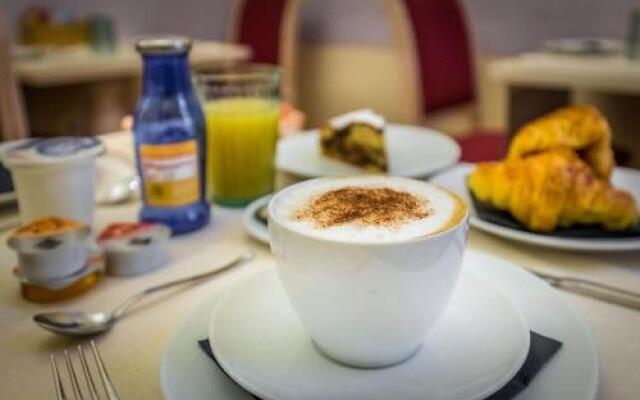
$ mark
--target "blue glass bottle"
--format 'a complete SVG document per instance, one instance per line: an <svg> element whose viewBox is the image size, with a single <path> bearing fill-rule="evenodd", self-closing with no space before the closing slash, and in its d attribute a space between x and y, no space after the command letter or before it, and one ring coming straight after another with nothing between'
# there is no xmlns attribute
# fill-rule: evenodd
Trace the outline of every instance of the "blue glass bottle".
<svg viewBox="0 0 640 400"><path fill-rule="evenodd" d="M168 225L174 234L189 232L205 226L209 220L210 207L206 200L205 185L206 130L203 113L191 84L188 57L190 40L178 37L157 37L138 40L136 47L143 57L143 74L142 95L135 114L134 130L137 166L141 181L143 204L139 218L144 221L158 222Z"/></svg>

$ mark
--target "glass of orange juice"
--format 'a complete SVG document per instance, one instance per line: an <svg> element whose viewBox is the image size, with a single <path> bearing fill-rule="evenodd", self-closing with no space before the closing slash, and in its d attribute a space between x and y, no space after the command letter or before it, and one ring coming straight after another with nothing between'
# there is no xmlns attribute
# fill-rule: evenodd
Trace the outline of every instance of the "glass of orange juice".
<svg viewBox="0 0 640 400"><path fill-rule="evenodd" d="M225 206L243 206L255 199L273 191L275 172L275 153L276 143L279 132L279 93L280 81L278 68L266 65L250 64L199 74L197 78L198 85L203 102L207 133L207 171L209 191L212 201Z"/></svg>

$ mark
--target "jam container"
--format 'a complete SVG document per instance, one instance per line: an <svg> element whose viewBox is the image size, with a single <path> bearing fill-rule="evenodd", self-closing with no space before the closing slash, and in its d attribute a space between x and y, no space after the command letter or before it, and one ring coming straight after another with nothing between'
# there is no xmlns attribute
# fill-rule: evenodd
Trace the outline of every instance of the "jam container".
<svg viewBox="0 0 640 400"><path fill-rule="evenodd" d="M132 276L141 274L159 268L168 261L167 243L171 233L170 228L162 224L154 223L129 223L125 222L111 224L98 236L97 243L105 253L107 265L107 273L116 276Z"/></svg>
<svg viewBox="0 0 640 400"><path fill-rule="evenodd" d="M18 271L21 278L35 284L46 285L53 281L74 275L84 267L90 254L90 248L88 240L90 229L87 225L79 221L54 217L46 217L34 221L19 228L10 235L7 241L8 246L17 252L19 265Z"/></svg>
<svg viewBox="0 0 640 400"><path fill-rule="evenodd" d="M85 223L76 220L53 217L48 217L35 220L30 223L19 228L10 235L7 241L9 247L17 252L18 265L14 272L20 280L20 287L22 295L28 301L46 303L65 300L81 294L95 286L103 274L105 266L105 260L91 244L89 239L90 229Z"/></svg>
<svg viewBox="0 0 640 400"><path fill-rule="evenodd" d="M20 286L22 297L29 301L39 303L51 303L66 300L80 295L91 289L98 284L104 274L105 264L105 260L103 256L98 254L93 254L86 262L82 269L69 276L53 280L45 284L32 282L20 275L19 269L16 270L16 274L20 277L21 281Z"/></svg>
<svg viewBox="0 0 640 400"><path fill-rule="evenodd" d="M3 146L0 155L3 163L11 172L17 196L22 223L27 223L35 219L51 215L79 220L92 226L95 206L95 157L105 150L99 139L88 137L56 137L54 138L37 138L24 140Z"/></svg>

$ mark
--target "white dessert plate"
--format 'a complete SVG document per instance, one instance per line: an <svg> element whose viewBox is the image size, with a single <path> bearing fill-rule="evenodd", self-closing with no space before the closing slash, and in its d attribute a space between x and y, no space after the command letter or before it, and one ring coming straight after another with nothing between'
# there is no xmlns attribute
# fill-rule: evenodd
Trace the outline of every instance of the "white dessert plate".
<svg viewBox="0 0 640 400"><path fill-rule="evenodd" d="M503 238L538 246L566 250L572 250L598 252L612 252L640 250L640 237L614 238L570 238L553 236L518 230L482 220L477 215L472 204L466 184L466 178L474 170L474 164L461 163L432 177L429 181L448 189L460 195L470 205L470 224L476 228ZM640 171L628 168L617 167L614 171L612 178L613 185L631 193L635 199L636 203L640 205Z"/></svg>
<svg viewBox="0 0 640 400"><path fill-rule="evenodd" d="M556 292L542 281L507 261L477 252L467 251L463 270L482 280L488 281L511 300L524 315L531 330L564 342L562 348L538 374L531 384L514 399L521 400L561 399L566 400L591 400L595 398L598 380L598 361L591 334L582 321L571 309L567 307ZM160 381L164 396L169 400L187 399L202 400L218 398L232 400L253 400L252 396L238 386L198 348L197 341L208 336L209 324L212 309L220 302L220 291L201 304L188 316L171 341L163 358L160 374ZM291 358L297 355L287 350ZM271 340L265 336L264 341ZM244 293L250 297L252 293ZM399 399L403 397L392 396Z"/></svg>
<svg viewBox="0 0 640 400"><path fill-rule="evenodd" d="M257 217L257 211L262 207L267 205L273 194L269 194L259 198L250 203L245 209L243 215L243 224L246 232L252 237L258 241L263 243L269 245L269 233L267 225Z"/></svg>
<svg viewBox="0 0 640 400"><path fill-rule="evenodd" d="M385 133L386 147L389 164L389 175L418 178L426 177L457 162L460 156L460 149L456 141L444 134L434 130L422 127L396 124L387 124ZM297 134L290 135L278 141L276 164L278 169L298 176L309 178L327 176L340 176L370 173L369 171L323 156L320 150L318 129L314 129Z"/></svg>
<svg viewBox="0 0 640 400"><path fill-rule="evenodd" d="M288 301L275 271L273 269L233 287L217 306L211 317L209 335L211 346L222 368L237 382L262 399L295 400L385 400L393 398L408 400L421 400L425 398L436 398L444 400L469 399L483 399L496 391L509 381L521 367L529 350L529 328L520 311L491 285L472 276L468 273L463 273L445 312L428 334L423 345L411 359L392 367L375 369L352 368L328 359L318 351Z"/></svg>

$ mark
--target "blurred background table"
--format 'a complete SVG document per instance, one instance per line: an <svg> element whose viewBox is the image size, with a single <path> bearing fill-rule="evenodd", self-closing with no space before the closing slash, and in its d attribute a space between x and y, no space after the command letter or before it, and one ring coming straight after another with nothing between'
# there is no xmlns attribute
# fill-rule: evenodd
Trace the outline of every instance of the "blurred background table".
<svg viewBox="0 0 640 400"><path fill-rule="evenodd" d="M141 76L141 57L135 50L133 42L124 42L119 44L113 53L104 54L95 52L88 46L81 45L53 48L49 50L43 50L41 56L28 57L16 60L14 66L15 72L22 84L32 87L48 87L93 82L100 80ZM209 41L194 41L193 50L190 54L190 61L193 68L197 69L214 66L223 63L229 63L247 60L251 53L247 46Z"/></svg>
<svg viewBox="0 0 640 400"><path fill-rule="evenodd" d="M541 53L528 53L497 59L489 64L489 75L501 88L504 93L502 97L507 103L502 106L508 110L507 131L512 134L525 123L536 117L559 107L574 103L589 103L598 107L609 119L614 135L614 144L619 148L624 148L630 164L636 166L640 165L638 141L640 137L637 130L640 123L640 62L631 60L622 54L604 55L570 55L539 52Z"/></svg>
<svg viewBox="0 0 640 400"><path fill-rule="evenodd" d="M26 106L32 136L49 136L75 134L85 135L105 133L118 128L124 116L132 113L139 95L139 80L142 70L141 60L134 48L134 43L125 41L119 44L113 53L104 54L95 52L88 46L80 45L51 47L29 57L20 57L15 60L14 67L16 75L23 87ZM248 60L252 52L247 46L209 41L195 41L190 56L191 67L196 71L223 64L235 63Z"/></svg>

